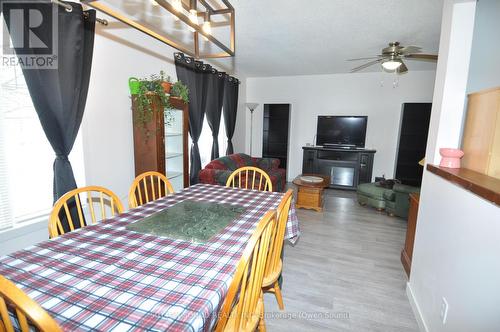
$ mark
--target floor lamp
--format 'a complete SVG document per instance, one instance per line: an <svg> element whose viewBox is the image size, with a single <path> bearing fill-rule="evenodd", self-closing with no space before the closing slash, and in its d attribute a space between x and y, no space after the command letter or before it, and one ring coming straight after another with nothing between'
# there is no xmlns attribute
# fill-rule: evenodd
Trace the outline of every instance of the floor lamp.
<svg viewBox="0 0 500 332"><path fill-rule="evenodd" d="M250 111L251 115L250 136L250 156L252 156L252 149L253 131L253 113L254 111L258 106L260 104L256 103L246 103L245 105L247 106Z"/></svg>

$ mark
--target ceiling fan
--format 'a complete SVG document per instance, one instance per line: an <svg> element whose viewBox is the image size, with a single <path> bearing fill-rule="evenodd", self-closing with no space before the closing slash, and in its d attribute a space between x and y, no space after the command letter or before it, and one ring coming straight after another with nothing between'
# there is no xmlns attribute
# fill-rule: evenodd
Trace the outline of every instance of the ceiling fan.
<svg viewBox="0 0 500 332"><path fill-rule="evenodd" d="M376 59L351 69L351 72L355 72L375 64L380 63L385 70L390 71L396 71L399 73L404 73L408 71L408 69L402 59L428 60L433 61L437 61L438 55L420 53L421 51L421 47L413 46L401 46L398 41L389 43L389 46L382 49L381 54L376 56L363 58L349 59L347 61L369 60Z"/></svg>

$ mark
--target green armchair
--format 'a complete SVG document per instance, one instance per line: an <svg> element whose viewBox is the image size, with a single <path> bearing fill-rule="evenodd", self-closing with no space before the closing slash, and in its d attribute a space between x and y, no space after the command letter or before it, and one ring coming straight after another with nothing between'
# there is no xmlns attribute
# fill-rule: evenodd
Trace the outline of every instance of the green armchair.
<svg viewBox="0 0 500 332"><path fill-rule="evenodd" d="M365 183L358 185L357 192L358 202L362 205L368 205L373 207L380 211L385 209L388 214L392 216L398 216L407 219L409 206L409 193L420 192L420 188L402 184L395 184L391 190L377 185L377 183Z"/></svg>
<svg viewBox="0 0 500 332"><path fill-rule="evenodd" d="M408 215L409 203L409 194L412 193L419 192L420 188L402 184L395 184L392 189L392 193L386 192L384 196L385 202L385 208L387 213L401 217L407 219Z"/></svg>

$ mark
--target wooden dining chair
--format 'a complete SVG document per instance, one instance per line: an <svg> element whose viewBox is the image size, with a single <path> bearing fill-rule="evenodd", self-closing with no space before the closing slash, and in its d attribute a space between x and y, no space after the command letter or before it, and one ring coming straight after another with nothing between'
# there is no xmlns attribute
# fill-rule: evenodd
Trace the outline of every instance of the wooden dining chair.
<svg viewBox="0 0 500 332"><path fill-rule="evenodd" d="M284 237L290 208L293 195L293 190L289 189L285 194L277 209L277 221L271 237L270 250L269 250L263 282L263 292L270 292L274 293L280 310L284 310L284 306L281 291L278 280L282 272L282 259L281 259L284 242Z"/></svg>
<svg viewBox="0 0 500 332"><path fill-rule="evenodd" d="M265 331L265 327L263 318L264 308L262 288L262 284L271 235L276 222L276 211L268 211L261 220L253 234L250 238L239 262L227 295L219 315L219 319L216 326L216 331L253 331L258 327L260 331Z"/></svg>
<svg viewBox="0 0 500 332"><path fill-rule="evenodd" d="M108 210L111 217L123 212L123 206L118 196L111 191L105 188L97 186L89 186L78 188L68 192L59 198L56 202L49 218L49 235L52 239L69 231L73 231L77 228L85 227L88 223L85 217L90 214L90 223L95 224L99 221L108 218ZM69 226L69 230L63 226L63 220L66 220ZM83 213L83 203L88 210L88 214Z"/></svg>
<svg viewBox="0 0 500 332"><path fill-rule="evenodd" d="M247 166L236 169L228 178L226 183L226 187L234 187L249 189L253 189L263 191L267 191L272 192L273 188L271 180L269 176L266 172L259 168L251 166Z"/></svg>
<svg viewBox="0 0 500 332"><path fill-rule="evenodd" d="M174 192L172 185L165 175L154 171L150 171L143 173L136 177L131 186L129 192L129 207L134 208L165 196Z"/></svg>
<svg viewBox="0 0 500 332"><path fill-rule="evenodd" d="M12 332L19 330L23 332L31 331L30 327L35 327L38 331L45 332L53 332L62 331L54 319L39 305L13 283L0 275L0 331ZM14 323L9 314L9 310L16 317L17 324Z"/></svg>

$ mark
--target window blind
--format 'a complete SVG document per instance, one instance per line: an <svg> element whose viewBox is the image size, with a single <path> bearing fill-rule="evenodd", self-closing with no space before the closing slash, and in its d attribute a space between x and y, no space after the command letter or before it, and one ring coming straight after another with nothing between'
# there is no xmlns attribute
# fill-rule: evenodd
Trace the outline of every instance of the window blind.
<svg viewBox="0 0 500 332"><path fill-rule="evenodd" d="M11 211L11 207L9 199L9 180L7 172L7 163L5 155L5 132L4 128L5 120L4 122L5 109L0 101L0 230L8 228L13 226L13 220Z"/></svg>

